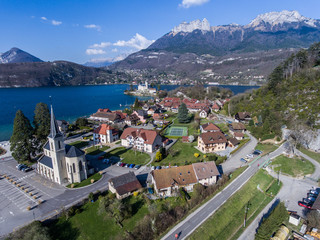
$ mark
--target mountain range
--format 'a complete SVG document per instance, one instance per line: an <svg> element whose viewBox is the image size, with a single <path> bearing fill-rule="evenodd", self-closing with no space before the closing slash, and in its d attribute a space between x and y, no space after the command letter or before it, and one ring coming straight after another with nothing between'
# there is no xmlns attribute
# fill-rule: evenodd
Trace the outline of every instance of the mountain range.
<svg viewBox="0 0 320 240"><path fill-rule="evenodd" d="M316 42L320 41L320 21L302 16L296 11L284 11L280 12L272 12L260 15L256 18L246 25L231 24L220 26L211 26L207 19L193 21L189 23L184 22L174 28L168 33L157 40L146 49L140 51L132 54L122 61L120 61L108 67L110 69L133 70L135 73L140 70L143 77L150 75L160 78L163 77L163 72L177 78L192 79L210 81L216 81L220 83L232 83L247 84L251 81L257 81L262 84L266 81L267 75L271 73L273 69L289 56L301 48L305 48Z"/></svg>
<svg viewBox="0 0 320 240"><path fill-rule="evenodd" d="M220 26L211 26L207 19L193 21L189 23L184 22L174 28L169 32L157 40L147 48L132 54L123 59L108 59L104 62L98 62L92 61L85 64L86 66L64 61L54 62L45 62L19 49L14 48L0 55L0 87L27 86L47 86L74 85L103 83L128 82L132 80L160 80L163 84L177 79L180 83L193 83L197 81L204 83L215 82L222 84L262 84L266 83L268 75L283 61L300 49L308 47L313 43L320 41L320 20L313 19L302 16L296 11L285 11L279 12L272 12L259 15L246 25L231 24ZM115 61L111 66L103 67ZM102 68L92 69L93 66Z"/></svg>

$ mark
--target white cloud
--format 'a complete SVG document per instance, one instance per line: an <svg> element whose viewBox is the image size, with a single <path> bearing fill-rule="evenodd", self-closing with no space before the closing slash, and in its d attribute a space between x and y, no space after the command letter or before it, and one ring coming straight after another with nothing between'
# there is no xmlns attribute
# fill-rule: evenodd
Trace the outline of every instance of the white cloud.
<svg viewBox="0 0 320 240"><path fill-rule="evenodd" d="M62 24L62 22L60 21L53 20L51 21L52 25L57 26Z"/></svg>
<svg viewBox="0 0 320 240"><path fill-rule="evenodd" d="M56 26L58 26L62 24L62 22L61 21L53 20L49 20L49 19L45 17L41 17L40 19L46 22L48 22L53 25Z"/></svg>
<svg viewBox="0 0 320 240"><path fill-rule="evenodd" d="M102 42L100 43L94 44L89 47L90 48L104 48L112 45L112 43L108 42Z"/></svg>
<svg viewBox="0 0 320 240"><path fill-rule="evenodd" d="M114 52L118 52L118 50L119 49L115 48L110 51Z"/></svg>
<svg viewBox="0 0 320 240"><path fill-rule="evenodd" d="M94 29L98 30L96 31L101 31L101 27L98 25L94 24L90 24L88 25L84 25L85 28Z"/></svg>
<svg viewBox="0 0 320 240"><path fill-rule="evenodd" d="M194 6L199 6L204 4L205 3L209 2L209 0L182 0L182 3L178 5L181 7L186 8L188 8Z"/></svg>
<svg viewBox="0 0 320 240"><path fill-rule="evenodd" d="M106 52L104 50L100 49L90 49L90 48L86 50L86 54L89 55L94 55L105 54Z"/></svg>
<svg viewBox="0 0 320 240"><path fill-rule="evenodd" d="M139 50L144 49L151 45L155 40L149 40L147 39L143 36L137 33L136 34L136 35L128 41L120 40L113 44L114 46L123 47L130 47L135 48Z"/></svg>

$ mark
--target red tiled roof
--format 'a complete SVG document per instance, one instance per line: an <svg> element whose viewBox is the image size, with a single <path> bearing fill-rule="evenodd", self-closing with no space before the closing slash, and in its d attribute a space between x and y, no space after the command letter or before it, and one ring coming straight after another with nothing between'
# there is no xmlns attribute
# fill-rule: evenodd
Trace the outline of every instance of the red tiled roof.
<svg viewBox="0 0 320 240"><path fill-rule="evenodd" d="M113 127L107 124L101 124L98 128L94 129L94 133L104 135L106 135L106 131L108 130L112 130L114 132L112 133L117 133Z"/></svg>
<svg viewBox="0 0 320 240"><path fill-rule="evenodd" d="M207 123L203 125L202 124L202 129L206 131L221 131L219 127L214 124L210 122L211 123Z"/></svg>
<svg viewBox="0 0 320 240"><path fill-rule="evenodd" d="M123 132L121 136L121 139L125 139L129 136L135 137L133 138L139 137L143 138L145 142L145 144L153 144L153 143L158 135L158 134L156 131L152 130L148 130L140 128L126 128Z"/></svg>

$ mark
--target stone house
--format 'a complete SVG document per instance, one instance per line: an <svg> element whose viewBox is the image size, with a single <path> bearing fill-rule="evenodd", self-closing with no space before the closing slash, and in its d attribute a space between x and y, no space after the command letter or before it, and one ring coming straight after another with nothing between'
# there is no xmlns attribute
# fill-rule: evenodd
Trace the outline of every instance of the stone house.
<svg viewBox="0 0 320 240"><path fill-rule="evenodd" d="M142 188L142 187L140 183L133 172L130 172L125 174L109 179L108 183L109 189L112 193L115 193L118 199L122 199L127 197L133 194L133 192L137 191Z"/></svg>
<svg viewBox="0 0 320 240"><path fill-rule="evenodd" d="M198 138L198 149L204 153L211 153L225 150L228 142L226 138L222 132L204 132L206 133L202 133Z"/></svg>

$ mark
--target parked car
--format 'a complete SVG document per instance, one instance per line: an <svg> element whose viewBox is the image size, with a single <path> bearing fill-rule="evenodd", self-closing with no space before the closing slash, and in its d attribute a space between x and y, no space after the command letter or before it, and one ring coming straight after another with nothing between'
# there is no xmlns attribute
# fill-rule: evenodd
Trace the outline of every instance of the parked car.
<svg viewBox="0 0 320 240"><path fill-rule="evenodd" d="M155 168L157 167L153 166L152 165L151 170L155 170Z"/></svg>
<svg viewBox="0 0 320 240"><path fill-rule="evenodd" d="M311 205L308 204L304 202L300 201L299 200L298 205L306 208L311 209Z"/></svg>
<svg viewBox="0 0 320 240"><path fill-rule="evenodd" d="M243 158L242 158L239 160L245 163L248 163L246 162L248 161Z"/></svg>
<svg viewBox="0 0 320 240"><path fill-rule="evenodd" d="M318 195L319 193L315 190L310 190L310 193Z"/></svg>
<svg viewBox="0 0 320 240"><path fill-rule="evenodd" d="M260 152L259 152L255 150L253 153L255 155L260 155Z"/></svg>
<svg viewBox="0 0 320 240"><path fill-rule="evenodd" d="M117 165L117 166L121 166L122 162L118 162Z"/></svg>
<svg viewBox="0 0 320 240"><path fill-rule="evenodd" d="M156 169L159 170L161 169L161 166L157 166Z"/></svg>
<svg viewBox="0 0 320 240"><path fill-rule="evenodd" d="M306 198L310 200L310 201L315 202L316 198L312 197L310 197Z"/></svg>
<svg viewBox="0 0 320 240"><path fill-rule="evenodd" d="M310 197L317 198L318 195L316 194L308 193L307 196Z"/></svg>
<svg viewBox="0 0 320 240"><path fill-rule="evenodd" d="M28 172L32 170L32 168L28 167L24 167L26 168L22 168L21 171L26 172Z"/></svg>
<svg viewBox="0 0 320 240"><path fill-rule="evenodd" d="M141 166L142 165L137 165L136 164L135 169L139 169Z"/></svg>
<svg viewBox="0 0 320 240"><path fill-rule="evenodd" d="M19 164L15 166L17 167L15 168L19 169L20 166L24 164Z"/></svg>
<svg viewBox="0 0 320 240"><path fill-rule="evenodd" d="M24 164L22 164L18 167L18 171L19 169L21 172L22 169L28 167Z"/></svg>
<svg viewBox="0 0 320 240"><path fill-rule="evenodd" d="M260 154L264 153L263 152L263 151L256 149L255 148L255 152L259 153Z"/></svg>
<svg viewBox="0 0 320 240"><path fill-rule="evenodd" d="M135 164L130 164L129 168L134 168Z"/></svg>
<svg viewBox="0 0 320 240"><path fill-rule="evenodd" d="M120 163L122 164L119 166L124 167L126 166L126 163Z"/></svg>
<svg viewBox="0 0 320 240"><path fill-rule="evenodd" d="M125 167L128 168L129 168L130 164L126 164Z"/></svg>
<svg viewBox="0 0 320 240"><path fill-rule="evenodd" d="M254 157L253 154L248 154L247 157L249 158L253 158Z"/></svg>
<svg viewBox="0 0 320 240"><path fill-rule="evenodd" d="M303 198L303 201L308 204L310 205L314 202L312 201L311 200L307 198Z"/></svg>

